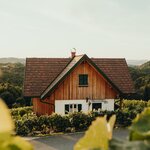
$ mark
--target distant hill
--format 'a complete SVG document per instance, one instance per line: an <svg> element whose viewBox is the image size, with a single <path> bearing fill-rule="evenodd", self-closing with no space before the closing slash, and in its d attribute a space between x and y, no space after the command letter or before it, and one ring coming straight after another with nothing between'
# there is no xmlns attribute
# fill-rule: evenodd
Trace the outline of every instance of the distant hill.
<svg viewBox="0 0 150 150"><path fill-rule="evenodd" d="M130 66L139 66L147 62L148 61L150 60L127 60L127 64Z"/></svg>
<svg viewBox="0 0 150 150"><path fill-rule="evenodd" d="M19 58L10 57L6 58L0 58L0 63L5 63L3 64L8 63L20 63L25 64L25 58Z"/></svg>
<svg viewBox="0 0 150 150"><path fill-rule="evenodd" d="M150 61L149 61L145 63L141 65L140 64L140 69L147 69L145 70L149 69L150 71Z"/></svg>

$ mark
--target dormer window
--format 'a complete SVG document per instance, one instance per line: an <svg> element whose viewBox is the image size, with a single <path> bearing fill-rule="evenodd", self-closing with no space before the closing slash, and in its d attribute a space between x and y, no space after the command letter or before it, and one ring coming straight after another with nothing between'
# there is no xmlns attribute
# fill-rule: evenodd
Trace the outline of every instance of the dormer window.
<svg viewBox="0 0 150 150"><path fill-rule="evenodd" d="M88 74L79 74L79 86L88 86Z"/></svg>

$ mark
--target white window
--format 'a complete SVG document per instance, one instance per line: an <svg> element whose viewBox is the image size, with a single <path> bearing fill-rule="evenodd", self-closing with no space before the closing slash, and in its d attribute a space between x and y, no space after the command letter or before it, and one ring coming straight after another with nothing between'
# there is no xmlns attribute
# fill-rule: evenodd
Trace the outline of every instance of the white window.
<svg viewBox="0 0 150 150"><path fill-rule="evenodd" d="M80 112L82 109L82 104L65 104L65 114L66 114L74 112Z"/></svg>

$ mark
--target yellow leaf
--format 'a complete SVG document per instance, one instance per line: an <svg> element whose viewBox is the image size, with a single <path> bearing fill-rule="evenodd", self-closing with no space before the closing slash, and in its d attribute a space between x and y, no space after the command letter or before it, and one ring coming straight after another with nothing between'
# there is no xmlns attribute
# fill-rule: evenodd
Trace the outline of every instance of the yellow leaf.
<svg viewBox="0 0 150 150"><path fill-rule="evenodd" d="M112 138L114 125L115 125L116 117L116 115L115 115L111 116L111 118L109 120L107 125L108 131L109 140L113 139Z"/></svg>
<svg viewBox="0 0 150 150"><path fill-rule="evenodd" d="M14 130L14 125L11 117L10 112L5 103L0 99L0 133L8 132L6 133L11 132Z"/></svg>
<svg viewBox="0 0 150 150"><path fill-rule="evenodd" d="M9 144L10 145L16 145L14 146L21 150L33 150L33 146L31 144L20 137L17 136L13 138L12 139Z"/></svg>
<svg viewBox="0 0 150 150"><path fill-rule="evenodd" d="M86 132L83 138L80 139L78 143L74 146L74 150L89 150L99 148L102 150L108 150L108 141L109 141L108 137L108 133L106 117L99 117L101 118L97 118L94 122L93 120L92 124Z"/></svg>

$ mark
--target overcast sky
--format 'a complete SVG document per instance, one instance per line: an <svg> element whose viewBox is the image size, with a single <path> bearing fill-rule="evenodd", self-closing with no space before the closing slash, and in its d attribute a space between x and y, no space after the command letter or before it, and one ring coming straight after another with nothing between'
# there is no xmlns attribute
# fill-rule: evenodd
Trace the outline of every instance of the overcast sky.
<svg viewBox="0 0 150 150"><path fill-rule="evenodd" d="M86 53L90 57L123 57L129 59L150 59L150 0L0 0L0 57L69 57L72 48L76 48L78 54Z"/></svg>

